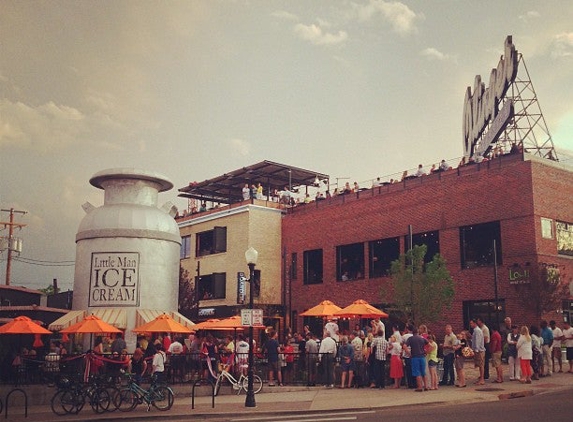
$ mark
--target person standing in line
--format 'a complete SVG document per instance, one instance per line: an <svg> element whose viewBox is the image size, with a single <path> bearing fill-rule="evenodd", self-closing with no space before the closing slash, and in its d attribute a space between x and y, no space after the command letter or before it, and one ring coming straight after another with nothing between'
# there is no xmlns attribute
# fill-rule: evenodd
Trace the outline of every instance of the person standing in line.
<svg viewBox="0 0 573 422"><path fill-rule="evenodd" d="M401 342L397 339L395 335L392 335L390 339L389 345L389 349L391 357L390 362L390 378L394 379L394 388L399 390L400 386L401 380L403 378L404 374L403 366L401 358L402 350L402 346Z"/></svg>
<svg viewBox="0 0 573 422"><path fill-rule="evenodd" d="M411 359L412 375L416 380L417 385L416 392L421 392L428 388L425 383L426 369L425 348L428 343L427 339L418 334L417 330L412 326L412 336L408 338L404 346L410 348Z"/></svg>
<svg viewBox="0 0 573 422"><path fill-rule="evenodd" d="M343 335L341 338L341 345L339 348L338 353L340 358L341 378L341 383L340 388L346 388L346 379L348 375L348 388L351 388L354 375L355 368L354 359L354 348L348 341L348 337Z"/></svg>
<svg viewBox="0 0 573 422"><path fill-rule="evenodd" d="M532 370L531 361L533 357L532 340L529 333L527 326L522 326L520 332L520 336L517 345L518 357L520 362L521 374L520 382L530 384L532 379Z"/></svg>
<svg viewBox="0 0 573 422"><path fill-rule="evenodd" d="M485 353L484 358L484 380L489 380L489 364L491 357L490 344L491 336L490 331L488 327L479 316L476 321L483 334L484 342Z"/></svg>
<svg viewBox="0 0 573 422"><path fill-rule="evenodd" d="M155 378L156 383L160 383L163 382L164 376L166 357L162 344L155 344L156 352L153 358L152 363L152 370L151 375L156 377Z"/></svg>
<svg viewBox="0 0 573 422"><path fill-rule="evenodd" d="M509 377L510 381L517 380L521 378L521 374L520 365L517 352L517 342L520 336L519 329L517 325L511 325L511 332L507 336L507 351L508 355Z"/></svg>
<svg viewBox="0 0 573 422"><path fill-rule="evenodd" d="M495 323L492 327L491 337L490 344L490 350L492 358L492 364L496 371L497 378L493 381L496 383L503 383L503 370L501 358L502 358L502 341L498 326Z"/></svg>
<svg viewBox="0 0 573 422"><path fill-rule="evenodd" d="M141 348L136 348L133 354L131 360L130 358L128 369L130 373L134 374L134 378L135 382L139 385L141 383L143 375L144 375L147 369L147 364L144 359L143 352Z"/></svg>
<svg viewBox="0 0 573 422"><path fill-rule="evenodd" d="M472 348L474 352L474 362L475 366L479 371L479 377L474 384L479 385L485 385L484 376L485 353L484 338L483 333L475 319L471 319L470 322L470 326L473 331L472 334Z"/></svg>
<svg viewBox="0 0 573 422"><path fill-rule="evenodd" d="M388 352L388 343L384 336L384 331L379 329L371 344L371 352L374 356L373 360L374 366L374 382L371 383L370 388L378 388L382 389L385 388L385 376L386 378L385 364Z"/></svg>
<svg viewBox="0 0 573 422"><path fill-rule="evenodd" d="M546 320L542 320L540 323L540 329L541 327L540 335L543 341L542 348L542 357L541 359L542 365L540 369L540 374L543 376L551 376L553 371L551 365L552 355L553 339L554 341L553 331L549 328Z"/></svg>
<svg viewBox="0 0 573 422"><path fill-rule="evenodd" d="M364 360L363 351L363 342L360 336L359 331L355 331L350 336L351 340L350 344L351 344L354 350L354 362L355 366L354 377L354 382L357 387L361 387L364 379L364 365L363 358Z"/></svg>
<svg viewBox="0 0 573 422"><path fill-rule="evenodd" d="M430 379L430 390L438 390L438 376L437 372L438 358L437 356L438 352L438 346L435 340L435 336L432 334L428 334L428 344L426 358L429 371Z"/></svg>
<svg viewBox="0 0 573 422"><path fill-rule="evenodd" d="M281 369L279 365L280 344L277 339L278 333L274 330L270 332L270 337L265 343L263 347L263 351L266 352L268 361L268 386L274 386L274 375L276 374L278 381L278 385L282 387L282 378Z"/></svg>
<svg viewBox="0 0 573 422"><path fill-rule="evenodd" d="M325 380L325 386L328 388L334 388L334 362L337 351L336 341L331 337L329 332L325 330L325 336L320 343L319 352L319 357L323 371Z"/></svg>
<svg viewBox="0 0 573 422"><path fill-rule="evenodd" d="M307 371L308 375L307 386L316 386L316 380L319 348L316 340L316 336L310 332L306 333L305 353L307 365Z"/></svg>
<svg viewBox="0 0 573 422"><path fill-rule="evenodd" d="M457 341L454 346L455 358L455 367L457 375L458 382L455 386L462 388L467 386L465 378L464 363L465 365L465 357L462 352L464 348L468 346L467 339L467 331L463 331L457 335Z"/></svg>
<svg viewBox="0 0 573 422"><path fill-rule="evenodd" d="M564 321L563 338L564 343L565 341L566 353L566 357L569 364L569 368L568 373L573 373L573 328L567 320L565 323Z"/></svg>
<svg viewBox="0 0 573 422"><path fill-rule="evenodd" d="M407 388L411 389L415 389L416 387L415 379L412 375L411 356L411 352L410 348L406 344L408 339L413 336L412 332L414 329L413 325L407 324L404 329L402 336L402 358L404 362L404 367L405 379Z"/></svg>
<svg viewBox="0 0 573 422"><path fill-rule="evenodd" d="M551 320L549 324L551 328L553 334L552 357L552 372L562 372L562 352L561 347L562 343L563 335L561 328L557 327L555 321ZM557 371L556 370L555 362L556 360L559 366L559 370Z"/></svg>
<svg viewBox="0 0 573 422"><path fill-rule="evenodd" d="M454 350L454 346L457 342L457 338L453 331L452 326L448 323L445 327L445 332L444 341L442 345L443 357L443 368L444 366L442 381L441 379L440 385L444 386L447 385L455 385L454 366L455 355Z"/></svg>

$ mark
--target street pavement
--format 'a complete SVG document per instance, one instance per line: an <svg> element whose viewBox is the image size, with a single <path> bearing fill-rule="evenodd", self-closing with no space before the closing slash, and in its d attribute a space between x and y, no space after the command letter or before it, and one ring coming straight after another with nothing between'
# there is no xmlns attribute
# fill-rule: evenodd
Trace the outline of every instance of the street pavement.
<svg viewBox="0 0 573 422"><path fill-rule="evenodd" d="M354 389L327 388L322 386L312 387L293 386L271 387L265 384L262 391L256 395L256 408L245 408L245 394L224 394L215 398L215 407L212 409L212 398L207 396L195 397L193 409L190 385L173 385L176 396L173 408L166 412L161 412L154 408L148 412L145 405L140 405L132 412L124 413L116 411L97 415L86 405L80 414L58 417L52 412L49 404L28 406L28 418L24 417L23 399L15 394L10 400L7 421L40 421L49 422L58 420L73 421L97 420L102 421L115 421L123 419L151 419L160 418L169 420L194 419L221 419L250 416L254 419L271 421L284 416L320 414L321 412L366 410L390 407L445 403L455 404L494 401L517 398L547 392L573 388L573 373L557 373L529 384L523 384L518 381L506 381L498 385L491 380L480 386L472 384L476 377L476 372L468 361L466 365L466 373L468 384L466 388L459 388L452 386L441 387L437 390L420 392L404 388L398 389L387 387L383 390L366 388ZM6 393L2 390L2 399L4 402Z"/></svg>

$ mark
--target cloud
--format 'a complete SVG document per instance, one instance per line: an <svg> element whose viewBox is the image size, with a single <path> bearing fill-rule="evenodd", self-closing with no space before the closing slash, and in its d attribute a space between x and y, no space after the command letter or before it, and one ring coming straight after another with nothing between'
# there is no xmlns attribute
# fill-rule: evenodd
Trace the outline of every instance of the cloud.
<svg viewBox="0 0 573 422"><path fill-rule="evenodd" d="M449 59L449 56L432 47L430 47L421 51L420 54L425 57L426 57L431 60L436 60L443 61Z"/></svg>
<svg viewBox="0 0 573 422"><path fill-rule="evenodd" d="M234 150L243 156L247 156L249 154L250 150L250 143L241 139L235 138L234 138L229 141L233 150Z"/></svg>
<svg viewBox="0 0 573 422"><path fill-rule="evenodd" d="M41 151L64 146L73 143L84 129L85 116L78 110L72 107L56 104L52 101L36 107L19 102L12 102L3 98L0 102L0 147L9 146L15 146L23 148L36 148Z"/></svg>
<svg viewBox="0 0 573 422"><path fill-rule="evenodd" d="M573 31L568 33L562 33L555 36L552 43L552 47L551 56L554 58L570 57L573 56Z"/></svg>
<svg viewBox="0 0 573 422"><path fill-rule="evenodd" d="M406 5L400 2L390 2L382 0L370 0L369 3L362 5L354 4L354 11L359 21L369 21L379 16L384 20L389 23L394 31L401 35L406 35L417 31L415 25L417 21L423 18L423 15L418 15Z"/></svg>
<svg viewBox="0 0 573 422"><path fill-rule="evenodd" d="M337 34L323 31L320 24L303 25L305 24L300 24L295 25L294 30L295 34L304 40L316 45L336 45L342 43L347 40L348 36L347 32L340 30Z"/></svg>
<svg viewBox="0 0 573 422"><path fill-rule="evenodd" d="M530 21L538 18L541 16L539 12L535 11L529 11L523 15L521 15L517 18L520 20L521 20L526 23L530 22Z"/></svg>
<svg viewBox="0 0 573 422"><path fill-rule="evenodd" d="M298 21L299 19L297 15L291 13L286 11L280 10L281 11L276 11L272 13L271 12L271 16L284 20L291 21Z"/></svg>

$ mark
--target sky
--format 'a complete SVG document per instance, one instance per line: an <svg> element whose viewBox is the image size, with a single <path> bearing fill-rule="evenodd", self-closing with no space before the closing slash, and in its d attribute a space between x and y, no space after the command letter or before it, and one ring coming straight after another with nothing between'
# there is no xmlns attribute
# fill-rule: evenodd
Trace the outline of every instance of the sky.
<svg viewBox="0 0 573 422"><path fill-rule="evenodd" d="M108 168L131 167L162 173L174 183L174 190L160 194L159 206L169 200L184 210L187 201L177 197L177 189L266 159L331 175L331 180L365 181L462 155L462 118L464 94L479 73L486 81L502 55L505 38L510 34L518 51L522 53L548 127L561 160L573 155L573 2L550 0L402 0L314 0L62 1L1 0L0 5L0 208L27 211L14 220L27 225L14 233L23 240L23 253L12 264L10 284L35 288L47 287L55 277L63 290L73 287L76 231L84 214L81 205L88 201L97 206L103 205L103 192L88 183L93 174ZM0 282L5 283L6 252L0 254ZM8 221L9 213L1 212L0 221Z"/></svg>

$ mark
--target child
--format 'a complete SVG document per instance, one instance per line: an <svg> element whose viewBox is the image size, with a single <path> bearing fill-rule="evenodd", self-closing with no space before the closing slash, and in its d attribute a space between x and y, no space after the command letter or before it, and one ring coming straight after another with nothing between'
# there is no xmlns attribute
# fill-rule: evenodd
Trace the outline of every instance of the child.
<svg viewBox="0 0 573 422"><path fill-rule="evenodd" d="M394 381L394 388L399 390L401 380L404 375L402 362L401 357L402 349L401 345L397 340L396 336L392 335L390 338L389 348L391 356L390 367L390 376Z"/></svg>
<svg viewBox="0 0 573 422"><path fill-rule="evenodd" d="M437 370L438 360L437 355L438 349L437 345L435 341L435 336L432 334L428 334L428 346L427 353L426 357L428 361L428 365L430 376L430 390L438 390L438 379Z"/></svg>

